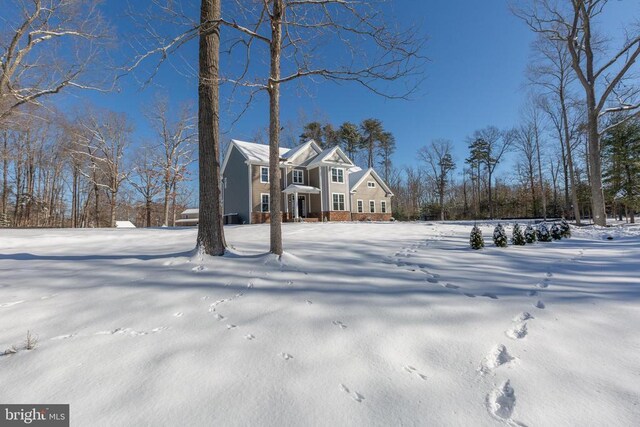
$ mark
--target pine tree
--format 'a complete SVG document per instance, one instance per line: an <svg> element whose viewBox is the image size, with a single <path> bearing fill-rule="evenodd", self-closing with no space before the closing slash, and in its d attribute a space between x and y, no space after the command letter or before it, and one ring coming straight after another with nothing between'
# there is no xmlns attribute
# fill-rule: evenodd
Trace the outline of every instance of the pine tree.
<svg viewBox="0 0 640 427"><path fill-rule="evenodd" d="M551 242L552 238L547 226L545 223L540 223L537 228L537 240L541 242Z"/></svg>
<svg viewBox="0 0 640 427"><path fill-rule="evenodd" d="M526 240L521 228L520 228L519 224L515 223L513 230L512 242L514 245L518 245L521 246L526 244Z"/></svg>
<svg viewBox="0 0 640 427"><path fill-rule="evenodd" d="M472 249L477 250L482 249L484 246L484 242L481 231L475 224L470 235L470 244Z"/></svg>
<svg viewBox="0 0 640 427"><path fill-rule="evenodd" d="M507 247L508 243L508 238L503 226L499 223L495 228L494 230L493 237L494 244L498 247Z"/></svg>
<svg viewBox="0 0 640 427"><path fill-rule="evenodd" d="M565 238L570 238L571 236L571 230L570 226L566 220L566 219L563 218L561 221L560 226L562 233L562 237Z"/></svg>
<svg viewBox="0 0 640 427"><path fill-rule="evenodd" d="M560 226L556 223L554 223L551 228L551 235L554 241L555 240L561 240L562 238L562 230Z"/></svg>
<svg viewBox="0 0 640 427"><path fill-rule="evenodd" d="M529 224L525 229L524 235L526 243L530 244L535 243L537 239L536 236L536 232L533 227Z"/></svg>

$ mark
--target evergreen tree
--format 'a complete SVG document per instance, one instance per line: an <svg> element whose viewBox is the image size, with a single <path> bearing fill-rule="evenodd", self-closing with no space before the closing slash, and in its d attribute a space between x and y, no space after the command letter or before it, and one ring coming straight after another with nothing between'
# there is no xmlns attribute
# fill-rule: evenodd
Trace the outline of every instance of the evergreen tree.
<svg viewBox="0 0 640 427"><path fill-rule="evenodd" d="M361 136L358 128L355 124L348 122L344 122L340 127L338 131L338 137L341 147L350 159L354 160L359 148L362 137Z"/></svg>
<svg viewBox="0 0 640 427"><path fill-rule="evenodd" d="M481 231L475 224L470 235L470 245L472 249L477 250L482 249L484 246L484 242Z"/></svg>
<svg viewBox="0 0 640 427"><path fill-rule="evenodd" d="M526 243L531 244L536 242L537 238L535 229L529 224L525 229L524 235Z"/></svg>
<svg viewBox="0 0 640 427"><path fill-rule="evenodd" d="M562 237L565 238L570 238L571 236L571 229L569 224L564 217L561 221L560 226L562 233Z"/></svg>
<svg viewBox="0 0 640 427"><path fill-rule="evenodd" d="M385 138L385 132L381 121L377 119L365 119L360 126L362 139L360 144L363 150L365 150L367 154L367 168L373 168L375 161L376 148L380 141Z"/></svg>
<svg viewBox="0 0 640 427"><path fill-rule="evenodd" d="M312 139L321 147L323 147L325 143L323 136L323 127L321 123L317 122L310 122L303 127L303 132L300 136L300 143L304 143L311 139Z"/></svg>
<svg viewBox="0 0 640 427"><path fill-rule="evenodd" d="M560 226L556 223L554 223L551 228L551 235L553 240L561 240L562 238L562 230Z"/></svg>
<svg viewBox="0 0 640 427"><path fill-rule="evenodd" d="M526 240L521 228L520 228L519 224L515 223L513 230L512 243L515 245L520 245L518 246L524 245L526 244Z"/></svg>
<svg viewBox="0 0 640 427"><path fill-rule="evenodd" d="M495 228L494 230L493 237L494 244L498 247L507 247L508 243L508 238L503 226L499 223Z"/></svg>
<svg viewBox="0 0 640 427"><path fill-rule="evenodd" d="M552 241L552 238L547 226L545 223L539 223L537 227L537 240L541 242L548 242Z"/></svg>

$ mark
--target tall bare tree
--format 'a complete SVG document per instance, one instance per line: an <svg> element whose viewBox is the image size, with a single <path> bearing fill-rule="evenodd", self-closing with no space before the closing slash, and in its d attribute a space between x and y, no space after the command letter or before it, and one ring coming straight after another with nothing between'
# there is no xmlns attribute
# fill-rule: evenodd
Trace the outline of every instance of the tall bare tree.
<svg viewBox="0 0 640 427"><path fill-rule="evenodd" d="M522 18L533 31L542 34L550 40L558 40L565 44L571 57L571 65L585 93L586 107L586 128L588 147L588 161L591 191L592 213L594 223L602 226L606 225L606 209L602 181L601 150L600 139L604 131L617 126L620 122L601 128L603 117L611 113L624 111L630 113L626 117L631 118L640 114L640 103L638 99L638 87L627 80L636 61L640 55L640 25L635 24L625 29L624 40L621 47L611 50L597 30L598 20L607 7L609 0L574 0L563 2L551 0L529 0L526 6L516 6L513 11Z"/></svg>
<svg viewBox="0 0 640 427"><path fill-rule="evenodd" d="M427 166L427 172L431 179L436 185L436 192L439 199L440 213L440 220L445 221L445 215L444 200L447 189L450 174L455 168L455 163L452 156L453 146L451 141L447 140L434 140L430 145L420 148L418 152L418 156Z"/></svg>

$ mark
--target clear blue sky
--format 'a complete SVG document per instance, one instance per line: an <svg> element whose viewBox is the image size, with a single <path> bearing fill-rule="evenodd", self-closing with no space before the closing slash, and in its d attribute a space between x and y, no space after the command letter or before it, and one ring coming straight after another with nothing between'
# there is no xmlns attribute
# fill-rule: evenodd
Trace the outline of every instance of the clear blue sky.
<svg viewBox="0 0 640 427"><path fill-rule="evenodd" d="M416 164L416 150L434 139L445 138L454 141L456 160L461 164L467 154L466 139L474 130L490 125L505 128L516 126L526 91L524 73L530 54L529 46L534 36L526 26L510 13L505 0L397 0L392 2L398 23L421 23L428 38L426 53L430 60L426 67L426 78L418 94L410 101L387 100L376 96L355 85L308 84L309 93L302 92L294 85L284 87L282 102L282 121L297 120L300 115L311 118L318 113L336 125L346 121L359 122L368 117L381 118L386 129L395 135L398 148L393 162L397 166ZM162 93L174 103L190 100L197 102L195 78L178 74L175 68L184 69L184 61L197 68L196 44L192 43L181 52L181 57L165 64L152 85L142 90L138 82L129 76L121 82L121 91L116 94L89 96L92 101L110 109L127 112L136 124L136 136L140 141L150 136L142 113L156 94ZM268 124L268 99L264 93L256 101L250 110L228 135L233 138L249 139ZM611 1L612 12L608 18L607 27L618 33L622 22L631 15L640 16L640 4L634 0ZM122 2L110 2L104 6L108 18L122 31L130 30L120 9ZM234 116L223 111L223 124L226 129ZM124 60L116 53L115 60ZM88 95L78 93L78 98Z"/></svg>

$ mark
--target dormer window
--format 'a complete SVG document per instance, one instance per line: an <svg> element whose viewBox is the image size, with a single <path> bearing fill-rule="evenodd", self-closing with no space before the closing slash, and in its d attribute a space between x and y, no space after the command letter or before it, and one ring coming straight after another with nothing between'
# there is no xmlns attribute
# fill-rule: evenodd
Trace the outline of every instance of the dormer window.
<svg viewBox="0 0 640 427"><path fill-rule="evenodd" d="M344 169L340 168L331 168L331 179L333 183L344 183Z"/></svg>
<svg viewBox="0 0 640 427"><path fill-rule="evenodd" d="M304 184L304 171L302 170L293 170L292 175L293 183L296 184Z"/></svg>
<svg viewBox="0 0 640 427"><path fill-rule="evenodd" d="M375 188L376 186L376 185L375 181L368 181L367 183L367 187L370 188Z"/></svg>

